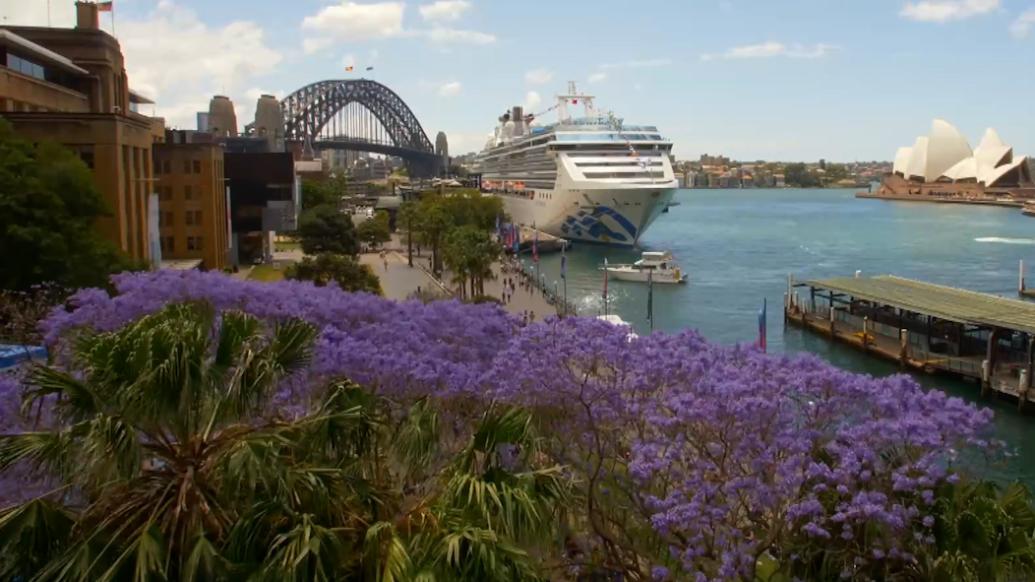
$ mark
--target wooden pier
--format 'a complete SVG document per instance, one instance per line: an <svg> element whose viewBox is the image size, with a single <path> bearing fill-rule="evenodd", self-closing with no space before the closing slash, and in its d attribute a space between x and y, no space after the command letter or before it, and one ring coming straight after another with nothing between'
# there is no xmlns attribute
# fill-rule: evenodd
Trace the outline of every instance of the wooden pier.
<svg viewBox="0 0 1035 582"><path fill-rule="evenodd" d="M1028 289L1026 285L1026 278L1024 261L1021 259L1019 267L1018 294L1023 297L1035 299L1035 289Z"/></svg>
<svg viewBox="0 0 1035 582"><path fill-rule="evenodd" d="M789 279L784 311L786 322L854 346L865 352L897 362L903 367L931 373L945 373L979 383L982 395L997 393L1015 398L1020 408L1035 399L1032 383L1033 363L1035 359L1035 303L1028 302L892 276L864 277L805 281L799 284Z"/></svg>

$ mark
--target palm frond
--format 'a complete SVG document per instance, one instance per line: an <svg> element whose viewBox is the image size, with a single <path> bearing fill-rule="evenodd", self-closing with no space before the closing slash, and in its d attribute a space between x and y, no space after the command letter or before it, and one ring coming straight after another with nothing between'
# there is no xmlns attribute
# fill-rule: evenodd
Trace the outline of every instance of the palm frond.
<svg viewBox="0 0 1035 582"><path fill-rule="evenodd" d="M345 561L344 547L337 533L333 530L317 524L312 515L302 515L293 528L286 532L277 536L270 548L270 553L267 563L267 573L281 580L302 582L309 581L325 581L334 579L337 565Z"/></svg>
<svg viewBox="0 0 1035 582"><path fill-rule="evenodd" d="M44 499L35 499L19 506L11 507L0 513L0 579L11 580L28 577L39 571L42 566L55 557L68 541L75 523L73 515L57 503Z"/></svg>
<svg viewBox="0 0 1035 582"><path fill-rule="evenodd" d="M397 534L392 524L387 522L378 522L373 524L367 529L364 542L365 550L365 556L372 574L372 579L378 582L399 582L409 580L413 564L409 553L403 541Z"/></svg>

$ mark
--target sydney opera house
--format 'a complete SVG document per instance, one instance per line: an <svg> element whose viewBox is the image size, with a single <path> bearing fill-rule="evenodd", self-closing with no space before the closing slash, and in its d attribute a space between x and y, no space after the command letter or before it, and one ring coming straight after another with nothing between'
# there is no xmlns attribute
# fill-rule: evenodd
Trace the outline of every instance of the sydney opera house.
<svg viewBox="0 0 1035 582"><path fill-rule="evenodd" d="M972 149L965 137L952 125L942 120L934 120L929 135L918 137L912 146L901 147L896 154L892 173L885 177L876 195L901 197L914 196L973 199L1010 197L1020 199L1035 199L1035 185L1032 181L1032 169L1027 156L1015 156L1012 147L1004 143L995 129L987 129L976 149Z"/></svg>

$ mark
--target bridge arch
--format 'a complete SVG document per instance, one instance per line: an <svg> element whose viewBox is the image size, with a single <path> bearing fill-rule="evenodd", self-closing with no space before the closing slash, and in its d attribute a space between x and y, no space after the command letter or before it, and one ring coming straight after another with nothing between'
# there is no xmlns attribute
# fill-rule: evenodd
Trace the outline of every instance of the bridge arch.
<svg viewBox="0 0 1035 582"><path fill-rule="evenodd" d="M320 133L329 120L352 103L358 103L374 115L384 128L395 148L417 154L434 154L434 147L413 112L395 92L386 86L371 80L360 79L356 80L325 80L310 84L288 95L281 103L285 124L285 135L286 139L307 142L318 148Z"/></svg>

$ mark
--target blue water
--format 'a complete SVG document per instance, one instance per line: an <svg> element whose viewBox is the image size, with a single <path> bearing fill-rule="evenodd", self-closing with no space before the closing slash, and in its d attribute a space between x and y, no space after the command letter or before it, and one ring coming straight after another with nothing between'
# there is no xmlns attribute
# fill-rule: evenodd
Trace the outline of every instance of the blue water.
<svg viewBox="0 0 1035 582"><path fill-rule="evenodd" d="M756 341L758 312L765 297L769 303L768 342L770 352L813 352L842 368L877 375L899 373L898 367L783 324L782 303L789 273L797 279L850 276L860 269L864 275L892 274L1016 298L1018 261L1024 259L1035 268L1035 220L1009 208L879 201L854 198L854 190L683 190L674 199L680 204L661 216L640 242L644 250L671 250L690 278L688 286L654 285L655 329L667 331L695 328L712 340L727 344ZM1000 479L1020 479L1035 486L1035 414L1018 415L1014 403L980 399L975 385L941 377L918 375L920 382L995 409L996 434L1019 455L1007 464L981 467L990 477ZM602 313L602 276L598 269L605 257L612 263L634 261L640 252L582 244L569 252L568 297L584 316ZM650 330L646 317L646 285L611 280L609 310L632 324L641 334ZM544 256L540 267L550 284L559 279L559 255Z"/></svg>

